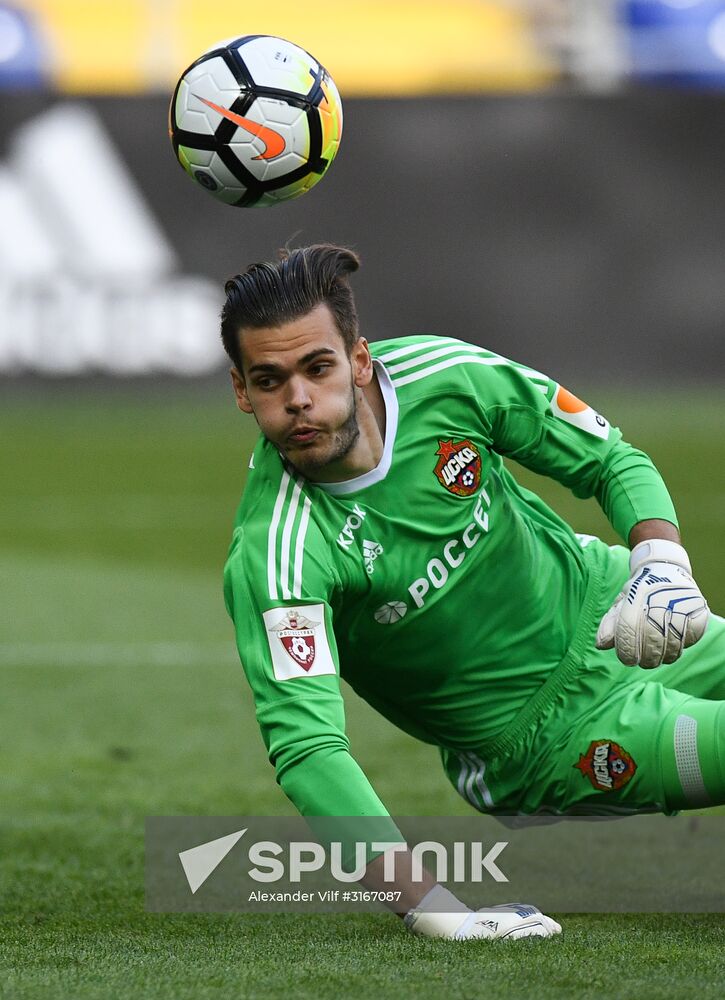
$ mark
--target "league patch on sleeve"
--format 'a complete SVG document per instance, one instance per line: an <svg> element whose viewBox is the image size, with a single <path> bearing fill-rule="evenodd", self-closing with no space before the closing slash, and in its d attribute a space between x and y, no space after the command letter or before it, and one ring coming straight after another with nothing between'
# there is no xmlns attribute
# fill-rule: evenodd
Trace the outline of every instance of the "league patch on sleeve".
<svg viewBox="0 0 725 1000"><path fill-rule="evenodd" d="M337 673L327 635L323 604L301 605L297 608L275 608L263 613L275 679L282 681L303 677Z"/></svg>
<svg viewBox="0 0 725 1000"><path fill-rule="evenodd" d="M551 409L557 417L587 432L606 440L609 434L610 424L604 417L597 413L593 409L562 386L558 386L550 403Z"/></svg>

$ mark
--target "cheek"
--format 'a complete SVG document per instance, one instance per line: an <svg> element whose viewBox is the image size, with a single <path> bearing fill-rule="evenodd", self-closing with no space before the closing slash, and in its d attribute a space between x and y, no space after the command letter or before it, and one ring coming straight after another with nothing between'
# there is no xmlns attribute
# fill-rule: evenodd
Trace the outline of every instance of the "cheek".
<svg viewBox="0 0 725 1000"><path fill-rule="evenodd" d="M342 374L327 383L326 388L325 397L326 405L340 415L347 415L354 402L355 397L349 373Z"/></svg>
<svg viewBox="0 0 725 1000"><path fill-rule="evenodd" d="M269 426L281 425L287 423L290 419L285 410L284 406L281 402L277 402L276 405L269 400L266 400L261 406L262 417Z"/></svg>
<svg viewBox="0 0 725 1000"><path fill-rule="evenodd" d="M273 431L284 419L284 414L282 406L278 403L276 404L266 395L255 396L251 401L254 416L261 429L265 431Z"/></svg>

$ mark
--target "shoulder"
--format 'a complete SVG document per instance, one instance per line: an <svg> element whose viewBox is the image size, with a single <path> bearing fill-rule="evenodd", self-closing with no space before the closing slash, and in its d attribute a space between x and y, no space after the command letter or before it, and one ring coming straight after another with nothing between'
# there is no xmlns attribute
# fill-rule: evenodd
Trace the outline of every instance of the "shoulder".
<svg viewBox="0 0 725 1000"><path fill-rule="evenodd" d="M225 577L244 578L251 588L264 591L271 601L300 597L303 583L313 572L316 565L327 564L328 543L320 529L314 510L316 495L304 478L285 466L275 448L263 438L255 449L241 503L238 510L225 568Z"/></svg>
<svg viewBox="0 0 725 1000"><path fill-rule="evenodd" d="M396 362L400 359L411 358L423 353L447 346L458 345L462 347L470 347L474 346L456 338L433 335L420 334L371 342L369 348L372 356L386 363Z"/></svg>
<svg viewBox="0 0 725 1000"><path fill-rule="evenodd" d="M384 367L396 391L404 388L407 397L428 396L436 392L467 395L480 393L480 385L494 372L501 367L514 365L510 360L484 347L472 344L457 338L447 337L413 336L370 344L371 353Z"/></svg>
<svg viewBox="0 0 725 1000"><path fill-rule="evenodd" d="M251 457L246 481L234 523L234 544L258 547L263 538L274 534L290 520L299 518L300 513L311 505L305 486L305 480L283 462L276 448L261 436Z"/></svg>
<svg viewBox="0 0 725 1000"><path fill-rule="evenodd" d="M260 529L269 521L273 514L281 488L289 483L290 477L278 452L261 434L250 458L245 481L240 502L237 509L234 522L235 533L241 528L247 533Z"/></svg>

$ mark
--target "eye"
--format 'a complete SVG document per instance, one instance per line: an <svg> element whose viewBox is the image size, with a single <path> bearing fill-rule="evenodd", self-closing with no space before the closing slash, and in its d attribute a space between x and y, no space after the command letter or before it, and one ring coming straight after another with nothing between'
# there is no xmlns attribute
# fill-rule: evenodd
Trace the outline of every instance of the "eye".
<svg viewBox="0 0 725 1000"><path fill-rule="evenodd" d="M332 366L330 362L320 362L311 366L308 373L312 376L319 376L325 374Z"/></svg>
<svg viewBox="0 0 725 1000"><path fill-rule="evenodd" d="M276 387L277 381L273 376L263 376L254 381L256 385L259 389L266 390L270 390Z"/></svg>

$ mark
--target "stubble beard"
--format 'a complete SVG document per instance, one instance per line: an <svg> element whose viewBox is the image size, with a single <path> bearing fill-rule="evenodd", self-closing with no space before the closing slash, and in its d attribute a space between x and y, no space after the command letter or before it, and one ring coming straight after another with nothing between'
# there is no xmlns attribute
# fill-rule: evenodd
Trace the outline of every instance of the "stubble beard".
<svg viewBox="0 0 725 1000"><path fill-rule="evenodd" d="M304 475L308 478L314 473L344 458L352 449L360 436L360 432L357 415L354 384L351 383L350 403L347 415L342 425L334 432L329 450L325 453L315 454L315 449L304 450L299 453L296 461L286 455L288 460Z"/></svg>

